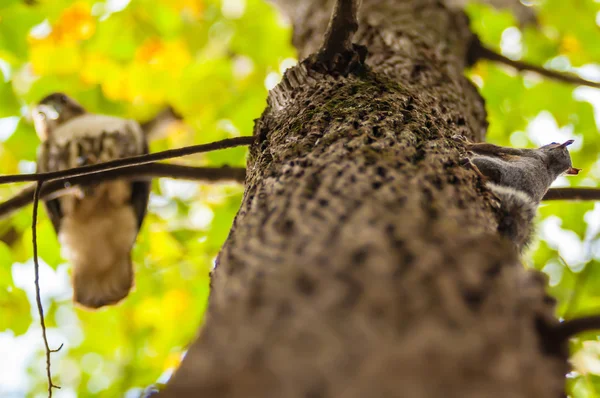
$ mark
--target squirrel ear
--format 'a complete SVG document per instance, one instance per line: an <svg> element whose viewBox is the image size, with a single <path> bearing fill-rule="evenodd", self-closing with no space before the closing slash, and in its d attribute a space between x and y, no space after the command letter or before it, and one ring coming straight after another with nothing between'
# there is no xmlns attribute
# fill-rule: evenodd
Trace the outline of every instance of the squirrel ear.
<svg viewBox="0 0 600 398"><path fill-rule="evenodd" d="M570 145L575 141L571 139L566 141L559 146L562 148L564 148Z"/></svg>
<svg viewBox="0 0 600 398"><path fill-rule="evenodd" d="M576 175L583 169L571 167L566 171L566 174L571 175Z"/></svg>

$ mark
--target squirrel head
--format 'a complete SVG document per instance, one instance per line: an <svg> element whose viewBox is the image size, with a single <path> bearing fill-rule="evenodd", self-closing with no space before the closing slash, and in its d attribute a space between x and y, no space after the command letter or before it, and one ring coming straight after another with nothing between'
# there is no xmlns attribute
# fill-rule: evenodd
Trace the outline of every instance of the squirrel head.
<svg viewBox="0 0 600 398"><path fill-rule="evenodd" d="M575 140L568 140L561 144L556 142L540 147L539 149L544 156L544 161L547 165L549 170L555 178L564 173L571 175L577 175L581 169L572 167L571 157L566 147L572 144Z"/></svg>

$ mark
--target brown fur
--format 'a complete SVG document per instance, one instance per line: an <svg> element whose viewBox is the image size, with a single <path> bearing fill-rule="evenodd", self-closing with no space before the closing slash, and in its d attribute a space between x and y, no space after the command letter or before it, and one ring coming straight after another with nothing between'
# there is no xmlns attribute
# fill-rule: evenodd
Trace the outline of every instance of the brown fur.
<svg viewBox="0 0 600 398"><path fill-rule="evenodd" d="M94 187L93 194L80 199L72 195L61 198L61 205L65 211L60 230L59 237L65 256L74 266L73 275L74 301L86 307L97 308L109 304L114 304L127 296L133 284L133 270L130 252L134 244L137 232L137 220L133 209L129 202L131 187L127 181L115 181Z"/></svg>

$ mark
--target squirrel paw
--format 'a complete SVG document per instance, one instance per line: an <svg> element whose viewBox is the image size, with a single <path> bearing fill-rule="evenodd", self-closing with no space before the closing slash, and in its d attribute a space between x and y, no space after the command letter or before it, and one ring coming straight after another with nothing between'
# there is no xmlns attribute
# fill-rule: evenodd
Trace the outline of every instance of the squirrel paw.
<svg viewBox="0 0 600 398"><path fill-rule="evenodd" d="M471 142L463 135L459 134L456 134L451 137L454 141L460 142L464 144L467 144Z"/></svg>
<svg viewBox="0 0 600 398"><path fill-rule="evenodd" d="M471 168L480 178L483 183L487 182L489 180L488 179L479 169L471 160L470 158L462 158L460 161L461 166Z"/></svg>

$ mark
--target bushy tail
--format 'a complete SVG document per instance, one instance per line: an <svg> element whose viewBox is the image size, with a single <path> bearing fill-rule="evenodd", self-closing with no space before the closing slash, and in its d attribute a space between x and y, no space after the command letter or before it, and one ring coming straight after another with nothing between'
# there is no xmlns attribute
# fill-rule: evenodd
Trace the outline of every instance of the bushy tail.
<svg viewBox="0 0 600 398"><path fill-rule="evenodd" d="M498 230L502 235L513 241L520 251L530 243L533 230L533 220L536 214L537 204L527 193L507 186L502 186L489 182L485 185L500 199L501 205L501 216L499 221Z"/></svg>

